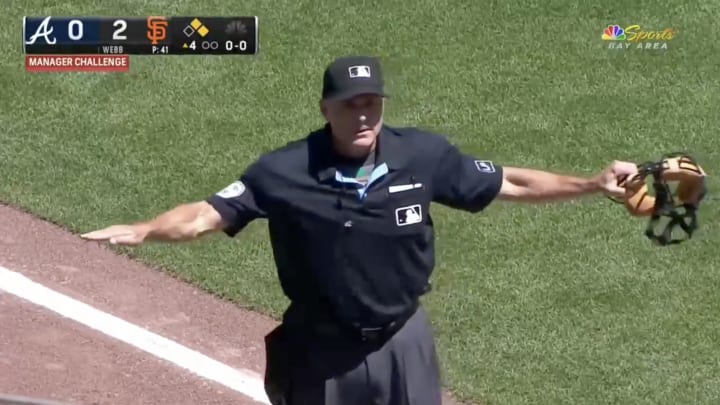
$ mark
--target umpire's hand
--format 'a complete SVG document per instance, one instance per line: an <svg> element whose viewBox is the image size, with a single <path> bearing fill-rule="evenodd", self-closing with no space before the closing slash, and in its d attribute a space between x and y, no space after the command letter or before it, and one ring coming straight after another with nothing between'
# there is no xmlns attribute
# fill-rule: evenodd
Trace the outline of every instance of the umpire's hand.
<svg viewBox="0 0 720 405"><path fill-rule="evenodd" d="M131 225L115 225L102 229L83 234L80 236L85 239L97 241L106 241L112 244L135 246L140 245L146 238L150 230L148 226L144 224L133 224Z"/></svg>
<svg viewBox="0 0 720 405"><path fill-rule="evenodd" d="M81 235L83 239L98 241L107 241L112 244L135 246L141 244L147 240L169 242L189 241L197 239L204 235L209 233L222 231L226 226L219 212L206 201L198 201L198 202L182 204L148 221L121 225L115 225Z"/></svg>
<svg viewBox="0 0 720 405"><path fill-rule="evenodd" d="M613 161L603 172L596 176L596 180L606 194L616 198L621 198L625 197L627 192L626 188L619 185L621 179L626 178L631 178L637 174L638 174L638 169L637 164L631 162L619 161Z"/></svg>

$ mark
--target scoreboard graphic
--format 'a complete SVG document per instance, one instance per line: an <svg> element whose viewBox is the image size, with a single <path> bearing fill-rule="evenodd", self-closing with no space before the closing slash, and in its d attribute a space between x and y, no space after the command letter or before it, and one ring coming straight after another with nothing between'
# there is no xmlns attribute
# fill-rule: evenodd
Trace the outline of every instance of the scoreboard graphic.
<svg viewBox="0 0 720 405"><path fill-rule="evenodd" d="M255 55L259 52L258 21L257 16L221 17L199 16L181 17L149 16L145 17L23 17L23 49L26 56L26 71L127 71L129 66L129 55Z"/></svg>

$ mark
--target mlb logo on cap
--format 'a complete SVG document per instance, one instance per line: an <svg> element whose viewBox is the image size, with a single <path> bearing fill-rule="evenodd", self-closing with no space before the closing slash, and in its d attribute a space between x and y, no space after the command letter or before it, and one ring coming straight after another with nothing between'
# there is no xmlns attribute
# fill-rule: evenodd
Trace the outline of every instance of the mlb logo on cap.
<svg viewBox="0 0 720 405"><path fill-rule="evenodd" d="M371 77L370 67L366 65L363 65L359 66L350 66L348 69L350 78L365 77L369 78L370 77Z"/></svg>
<svg viewBox="0 0 720 405"><path fill-rule="evenodd" d="M344 56L336 59L328 65L323 74L322 100L348 100L359 95L366 94L372 94L387 97L387 94L384 89L384 83L382 70L379 59L375 57L365 56Z"/></svg>

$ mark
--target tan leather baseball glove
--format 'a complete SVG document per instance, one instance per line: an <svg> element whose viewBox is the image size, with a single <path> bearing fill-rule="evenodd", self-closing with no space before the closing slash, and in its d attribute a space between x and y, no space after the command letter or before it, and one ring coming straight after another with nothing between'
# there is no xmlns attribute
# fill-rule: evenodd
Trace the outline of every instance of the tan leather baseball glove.
<svg viewBox="0 0 720 405"><path fill-rule="evenodd" d="M638 217L651 217L645 235L655 242L661 245L676 243L683 240L672 239L672 232L677 225L686 232L689 239L697 228L697 210L707 191L706 186L706 173L700 166L689 154L681 153L673 153L664 156L658 161L648 162L638 165L638 174L629 179L627 177L618 179L618 184L627 190L626 196L620 201L631 215ZM668 217L670 221L660 235L655 232L655 228L661 217Z"/></svg>

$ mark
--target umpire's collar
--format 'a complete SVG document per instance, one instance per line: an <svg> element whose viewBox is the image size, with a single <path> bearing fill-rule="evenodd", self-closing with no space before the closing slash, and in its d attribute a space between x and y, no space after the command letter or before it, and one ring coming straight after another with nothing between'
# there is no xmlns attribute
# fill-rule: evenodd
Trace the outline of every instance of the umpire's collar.
<svg viewBox="0 0 720 405"><path fill-rule="evenodd" d="M333 148L332 137L329 124L326 124L323 128L310 134L308 138L308 146L310 169L312 174L316 175L320 182L324 182L335 177L337 166L342 159ZM376 166L385 163L390 171L401 169L406 165L408 156L408 144L406 139L402 139L402 135L383 125L377 139L376 148Z"/></svg>

